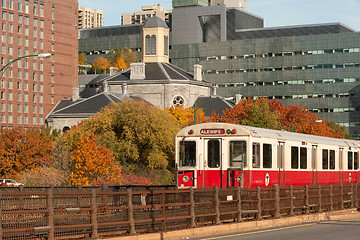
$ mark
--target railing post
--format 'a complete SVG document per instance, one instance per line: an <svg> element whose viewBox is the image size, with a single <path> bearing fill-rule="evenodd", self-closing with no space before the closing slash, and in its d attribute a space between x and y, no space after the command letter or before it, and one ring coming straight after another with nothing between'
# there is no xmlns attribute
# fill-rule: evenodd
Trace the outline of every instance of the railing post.
<svg viewBox="0 0 360 240"><path fill-rule="evenodd" d="M333 185L330 185L330 211L333 211L334 209L333 204L334 206L333 199Z"/></svg>
<svg viewBox="0 0 360 240"><path fill-rule="evenodd" d="M190 227L195 229L196 225L195 220L196 222L195 213L195 208L194 193L194 189L192 186L190 189L190 214L191 218Z"/></svg>
<svg viewBox="0 0 360 240"><path fill-rule="evenodd" d="M354 204L355 206L354 201L354 185L355 184L351 183L351 208L354 208Z"/></svg>
<svg viewBox="0 0 360 240"><path fill-rule="evenodd" d="M165 199L165 195L164 191L166 190L162 190L160 197L161 211L161 218L163 219L162 222L162 231L165 232L166 232L166 210Z"/></svg>
<svg viewBox="0 0 360 240"><path fill-rule="evenodd" d="M290 216L293 216L294 214L294 207L295 209L294 202L294 190L292 184L290 187Z"/></svg>
<svg viewBox="0 0 360 240"><path fill-rule="evenodd" d="M97 189L93 188L91 190L91 216L92 230L92 234L91 238L94 239L98 239L98 228L97 213L97 209L96 194L96 190Z"/></svg>
<svg viewBox="0 0 360 240"><path fill-rule="evenodd" d="M102 197L102 205L104 209L106 214L109 212L107 212L108 206L108 194L103 194ZM102 187L102 192L108 192L108 185L107 183L103 183L101 189Z"/></svg>
<svg viewBox="0 0 360 240"><path fill-rule="evenodd" d="M344 208L344 193L343 184L341 184L341 210L345 209Z"/></svg>
<svg viewBox="0 0 360 240"><path fill-rule="evenodd" d="M277 184L274 185L275 191L275 212L274 217L276 218L280 218L281 214L280 216L280 194L279 185Z"/></svg>
<svg viewBox="0 0 360 240"><path fill-rule="evenodd" d="M0 240L4 239L3 238L3 234L2 221L2 206L3 208L2 203L3 203L2 198L2 193L0 190Z"/></svg>
<svg viewBox="0 0 360 240"><path fill-rule="evenodd" d="M319 208L318 211L319 213L322 212L322 190L321 192L322 188L321 185L318 185L318 204Z"/></svg>
<svg viewBox="0 0 360 240"><path fill-rule="evenodd" d="M305 206L306 208L305 213L308 214L310 213L309 198L309 189L308 185L305 185Z"/></svg>
<svg viewBox="0 0 360 240"><path fill-rule="evenodd" d="M127 198L128 212L128 216L130 228L129 234L132 235L136 234L135 233L135 225L133 215L133 209L132 194L132 190L133 189L129 188L127 190Z"/></svg>
<svg viewBox="0 0 360 240"><path fill-rule="evenodd" d="M215 209L216 217L215 224L220 224L220 205L219 192L219 188L217 187L214 188L215 192Z"/></svg>
<svg viewBox="0 0 360 240"><path fill-rule="evenodd" d="M52 184L48 190L47 206L48 210L48 226L50 227L49 234L49 240L53 240L55 239L55 235L54 218L54 187Z"/></svg>
<svg viewBox="0 0 360 240"><path fill-rule="evenodd" d="M23 210L22 208L25 206L24 201L24 196L22 195L20 196L19 197L19 204L18 208L20 208L17 210ZM21 185L19 187L19 192L22 193L24 192L24 187L25 186Z"/></svg>
<svg viewBox="0 0 360 240"><path fill-rule="evenodd" d="M261 200L261 190L259 186L255 187L257 188L257 208L258 212L257 216L257 220L261 220L262 219L262 215Z"/></svg>
<svg viewBox="0 0 360 240"><path fill-rule="evenodd" d="M241 199L241 188L238 186L236 190L237 200L237 210L238 214L237 218L237 222L241 222L242 220L242 214Z"/></svg>
<svg viewBox="0 0 360 240"><path fill-rule="evenodd" d="M82 196L83 195L79 194L77 196L77 204L80 209L81 207L81 202ZM82 186L80 185L77 186L78 189L77 190L79 193L82 192Z"/></svg>

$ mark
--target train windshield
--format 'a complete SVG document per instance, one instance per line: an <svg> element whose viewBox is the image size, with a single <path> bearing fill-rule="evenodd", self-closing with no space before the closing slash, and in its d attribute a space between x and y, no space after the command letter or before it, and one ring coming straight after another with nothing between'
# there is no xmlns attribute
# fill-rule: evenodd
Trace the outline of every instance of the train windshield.
<svg viewBox="0 0 360 240"><path fill-rule="evenodd" d="M182 166L191 167L196 166L196 142L194 141L180 141L180 148L179 165Z"/></svg>
<svg viewBox="0 0 360 240"><path fill-rule="evenodd" d="M230 144L230 166L233 167L240 167L238 168L246 167L247 163L246 158L246 142L244 141L231 141Z"/></svg>

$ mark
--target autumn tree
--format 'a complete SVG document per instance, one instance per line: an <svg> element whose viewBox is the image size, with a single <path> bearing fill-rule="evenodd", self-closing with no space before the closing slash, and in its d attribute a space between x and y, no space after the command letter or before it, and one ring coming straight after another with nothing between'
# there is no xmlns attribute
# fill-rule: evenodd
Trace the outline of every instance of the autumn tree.
<svg viewBox="0 0 360 240"><path fill-rule="evenodd" d="M224 122L267 128L274 129L282 129L290 131L296 130L296 132L323 136L340 138L347 137L345 129L334 123L328 122L320 118L315 114L298 105L284 106L279 100L269 100L265 98L256 99L248 98L238 103L231 109L225 110L222 116L220 115L216 115L212 116L211 121ZM321 122L314 122L321 119Z"/></svg>
<svg viewBox="0 0 360 240"><path fill-rule="evenodd" d="M136 52L135 52L128 48L125 48L121 49L116 49L110 50L110 51L106 56L111 66L114 66L120 68L118 69L122 69L129 68L131 63L136 62L138 62L138 58ZM125 66L126 67L122 67L124 66L122 62L119 63L118 61L123 61L118 59L123 59ZM119 65L120 67L116 66Z"/></svg>
<svg viewBox="0 0 360 240"><path fill-rule="evenodd" d="M95 74L97 69L102 70L106 70L110 68L110 64L108 60L106 58L100 57L96 59L92 65L95 70Z"/></svg>
<svg viewBox="0 0 360 240"><path fill-rule="evenodd" d="M177 106L175 107L171 107L164 110L170 113L170 114L174 116L178 124L182 127L188 126L194 124L194 109L193 107L185 108L182 106ZM197 115L197 123L200 123L207 122L207 120L204 113L202 108L198 108L196 113Z"/></svg>
<svg viewBox="0 0 360 240"><path fill-rule="evenodd" d="M87 64L87 60L84 52L83 52L79 54L78 57L78 64L81 65L86 65Z"/></svg>
<svg viewBox="0 0 360 240"><path fill-rule="evenodd" d="M26 131L22 129L15 128L10 130L1 130L0 135L0 176L8 178L15 178L24 170L34 169L39 166L48 165L52 154L52 141L51 137L48 137L45 132L34 129L30 129Z"/></svg>
<svg viewBox="0 0 360 240"><path fill-rule="evenodd" d="M78 128L83 132L92 133L96 134L97 144L105 146L112 151L117 161L128 170L135 173L140 169L146 169L148 175L154 176L159 175L164 176L158 181L171 181L169 176L173 176L170 170L174 165L174 137L180 127L174 117L166 111L157 108L144 101L129 100L119 103L113 103L106 107L98 114L82 122Z"/></svg>
<svg viewBox="0 0 360 240"><path fill-rule="evenodd" d="M124 57L119 57L114 64L114 66L121 70L126 69L127 67L127 66L123 58Z"/></svg>
<svg viewBox="0 0 360 240"><path fill-rule="evenodd" d="M70 154L71 164L71 171L69 179L73 185L82 185L86 186L91 185L98 185L104 182L110 184L121 183L122 180L121 175L121 168L115 161L115 159L112 154L105 146L101 146L97 145L94 134L90 135L81 136L79 140L73 143L72 150Z"/></svg>

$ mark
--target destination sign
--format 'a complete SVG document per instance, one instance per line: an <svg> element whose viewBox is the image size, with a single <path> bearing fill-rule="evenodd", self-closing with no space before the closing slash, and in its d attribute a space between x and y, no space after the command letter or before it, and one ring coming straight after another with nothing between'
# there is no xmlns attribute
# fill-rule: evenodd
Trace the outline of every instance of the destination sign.
<svg viewBox="0 0 360 240"><path fill-rule="evenodd" d="M204 135L215 135L224 134L225 132L225 130L223 129L201 129L200 133Z"/></svg>

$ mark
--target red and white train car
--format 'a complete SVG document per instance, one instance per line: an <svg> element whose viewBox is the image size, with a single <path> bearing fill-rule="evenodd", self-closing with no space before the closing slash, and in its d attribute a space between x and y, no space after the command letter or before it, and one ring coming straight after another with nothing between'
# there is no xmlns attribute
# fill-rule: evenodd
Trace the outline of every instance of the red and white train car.
<svg viewBox="0 0 360 240"><path fill-rule="evenodd" d="M207 188L218 187L222 188L239 186L249 188L258 187L269 187L275 184L282 186L344 184L356 183L360 182L359 163L359 154L360 146L358 141L332 138L252 127L225 123L204 123L183 128L176 134L176 150L177 184L179 188L193 187L198 188Z"/></svg>

